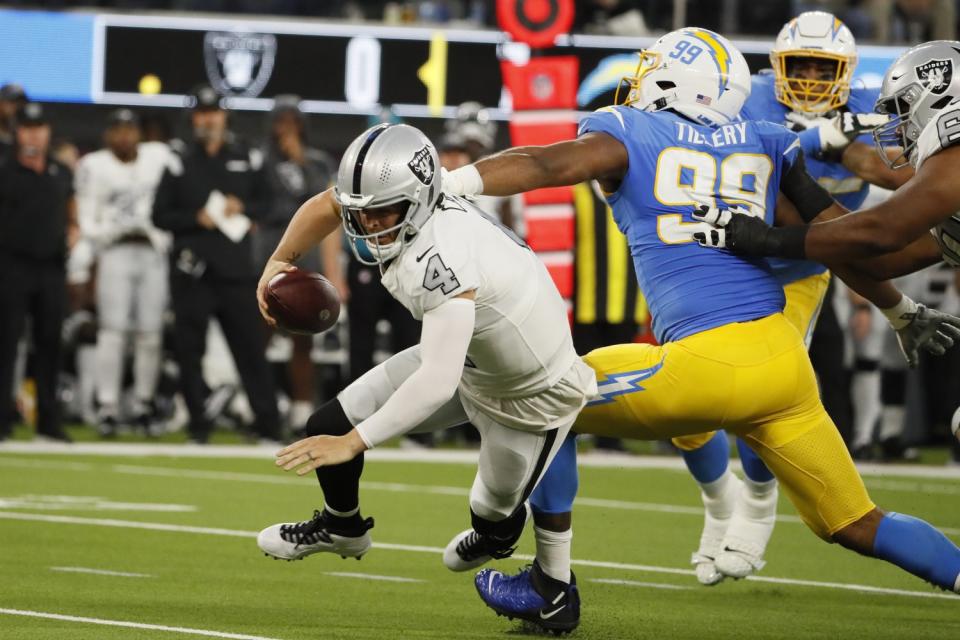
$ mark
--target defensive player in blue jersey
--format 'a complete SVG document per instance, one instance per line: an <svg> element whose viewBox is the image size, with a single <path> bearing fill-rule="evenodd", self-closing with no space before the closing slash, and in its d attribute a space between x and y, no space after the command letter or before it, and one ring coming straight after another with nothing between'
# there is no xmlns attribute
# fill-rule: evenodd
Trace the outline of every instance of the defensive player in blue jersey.
<svg viewBox="0 0 960 640"><path fill-rule="evenodd" d="M849 29L832 14L817 11L802 13L782 27L770 55L771 68L751 77L752 89L740 113L740 120L761 120L785 125L798 132L808 172L838 202L850 210L860 207L872 183L893 190L912 176L912 170L893 171L874 152L868 129L883 124L888 117L871 113L879 90L852 86L857 59L855 40ZM754 451L738 438L737 445L745 478L742 483L728 468L729 448L727 435L721 431L674 438L673 443L680 449L689 470L699 485L705 510L704 525L698 548L692 555L698 581L706 585L718 584L724 577L743 578L763 567L765 551L774 527L778 497L776 480ZM817 262L771 259L770 265L786 296L784 315L798 329L808 347L829 285L829 271Z"/></svg>
<svg viewBox="0 0 960 640"><path fill-rule="evenodd" d="M627 237L642 292L649 304L660 346L641 344L618 345L593 351L584 358L596 371L601 394L582 411L574 429L583 433L643 439L663 439L723 428L745 439L771 469L807 525L822 539L889 561L945 589L960 590L960 549L927 523L881 512L871 501L841 438L819 399L816 381L799 331L783 316L784 292L767 262L699 247L692 235L712 230L692 217L701 207L740 206L768 222L772 220L779 190L806 220L833 205L833 199L807 174L797 135L774 123L734 121L751 88L745 59L725 38L704 29L688 28L668 34L643 53L626 105L603 109L582 121L577 140L546 146L511 149L444 176L444 189L453 193L506 195L537 188L600 179L619 227ZM538 554L533 566L512 577L488 569L477 574L476 585L483 600L495 611L557 630L571 630L579 621L579 596L570 567L570 512L576 488L575 448L569 440L551 466L532 500ZM909 351L925 339L937 339L937 326L960 319L930 313L910 319L897 332ZM858 289L882 309L896 307L903 296L889 285L861 280L848 273ZM898 544L885 544L880 538L896 528ZM924 560L905 559L904 544ZM831 264L846 279L849 268Z"/></svg>

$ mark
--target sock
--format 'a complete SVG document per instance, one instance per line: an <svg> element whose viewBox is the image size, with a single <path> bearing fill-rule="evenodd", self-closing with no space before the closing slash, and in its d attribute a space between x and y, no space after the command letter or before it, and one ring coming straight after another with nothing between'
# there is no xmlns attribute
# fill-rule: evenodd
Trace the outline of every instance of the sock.
<svg viewBox="0 0 960 640"><path fill-rule="evenodd" d="M748 477L744 481L745 486L751 498L755 500L762 500L768 497L772 491L776 491L777 487L777 482L775 478L765 482L757 482ZM749 516L755 518L760 516L753 511L757 508L764 508L763 506L757 507L752 500L745 500L744 505Z"/></svg>
<svg viewBox="0 0 960 640"><path fill-rule="evenodd" d="M572 529L562 532L552 531L534 526L534 531L536 543L536 558L542 570L549 576L568 584L571 579L570 561L571 559Z"/></svg>
<svg viewBox="0 0 960 640"><path fill-rule="evenodd" d="M720 477L713 481L706 483L700 482L699 485L704 495L709 499L717 499L724 495L727 490L727 486L733 475L727 468ZM729 514L717 516L720 517L729 517Z"/></svg>
<svg viewBox="0 0 960 640"><path fill-rule="evenodd" d="M873 432L881 411L880 395L881 379L877 361L858 358L855 364L855 369L851 383L851 392L854 409L854 435L851 447L855 449L869 446L872 441Z"/></svg>
<svg viewBox="0 0 960 640"><path fill-rule="evenodd" d="M107 329L102 329L98 331L96 351L96 376L97 402L102 406L114 407L119 404L123 371L124 345L124 332Z"/></svg>
<svg viewBox="0 0 960 640"><path fill-rule="evenodd" d="M532 493L529 500L532 509L536 512L551 514L566 513L572 511L573 504L578 488L578 481L576 439L575 435L571 433L567 437L539 482Z"/></svg>
<svg viewBox="0 0 960 640"><path fill-rule="evenodd" d="M154 332L140 332L136 334L134 341L134 361L133 365L134 381L134 390L137 398L148 400L154 397L160 372L161 356L161 336L160 331Z"/></svg>
<svg viewBox="0 0 960 640"><path fill-rule="evenodd" d="M713 437L698 449L681 451L685 463L692 476L702 485L713 482L722 477L727 470L729 458L729 444L726 433L719 429Z"/></svg>
<svg viewBox="0 0 960 640"><path fill-rule="evenodd" d="M360 453L350 461L338 465L318 468L316 474L324 495L326 509L333 515L340 513L358 513L359 505L359 484L364 462L364 454ZM324 404L311 416L306 425L307 436L324 435L341 436L350 432L353 428L339 401L335 399Z"/></svg>
<svg viewBox="0 0 960 640"><path fill-rule="evenodd" d="M775 479L774 476L756 452L744 441L740 438L737 438L737 447L745 477L754 483L765 484Z"/></svg>
<svg viewBox="0 0 960 640"><path fill-rule="evenodd" d="M909 516L892 512L885 515L878 526L874 542L874 555L895 565L945 590L960 592L960 549L943 534L925 521Z"/></svg>

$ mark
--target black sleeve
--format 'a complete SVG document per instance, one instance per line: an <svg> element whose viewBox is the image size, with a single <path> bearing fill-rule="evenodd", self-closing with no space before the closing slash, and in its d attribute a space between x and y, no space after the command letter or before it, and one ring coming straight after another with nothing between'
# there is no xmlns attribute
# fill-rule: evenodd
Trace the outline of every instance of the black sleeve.
<svg viewBox="0 0 960 640"><path fill-rule="evenodd" d="M244 214L255 221L263 221L269 219L273 199L269 177L266 170L266 163L262 165L252 172L249 178L249 187L248 198L244 203Z"/></svg>
<svg viewBox="0 0 960 640"><path fill-rule="evenodd" d="M803 151L799 150L795 160L784 172L780 184L780 189L787 198L797 209L800 215L805 222L809 223L823 211L835 203L832 197L806 170Z"/></svg>
<svg viewBox="0 0 960 640"><path fill-rule="evenodd" d="M197 212L186 209L180 201L180 184L182 176L174 175L168 167L164 172L155 194L152 215L154 225L160 229L176 233L202 229L197 221Z"/></svg>

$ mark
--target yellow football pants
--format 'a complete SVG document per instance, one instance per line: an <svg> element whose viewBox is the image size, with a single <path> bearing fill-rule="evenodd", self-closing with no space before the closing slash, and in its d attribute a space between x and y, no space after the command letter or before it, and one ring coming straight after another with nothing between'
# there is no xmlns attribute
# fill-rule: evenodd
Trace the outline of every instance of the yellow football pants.
<svg viewBox="0 0 960 640"><path fill-rule="evenodd" d="M745 439L777 477L782 488L809 527L823 539L861 518L874 507L839 434L820 402L816 382L801 336L782 313L751 322L729 324L660 346L644 344L617 345L592 351L584 360L596 371L602 398L589 404L581 413L573 429L580 433L627 438L658 440L723 428Z"/></svg>
<svg viewBox="0 0 960 640"><path fill-rule="evenodd" d="M784 286L786 304L783 312L788 321L800 332L803 337L805 345L809 348L813 333L826 293L830 279L829 271L795 281ZM672 443L679 449L683 451L693 451L705 445L713 436L715 431L708 432L673 438Z"/></svg>

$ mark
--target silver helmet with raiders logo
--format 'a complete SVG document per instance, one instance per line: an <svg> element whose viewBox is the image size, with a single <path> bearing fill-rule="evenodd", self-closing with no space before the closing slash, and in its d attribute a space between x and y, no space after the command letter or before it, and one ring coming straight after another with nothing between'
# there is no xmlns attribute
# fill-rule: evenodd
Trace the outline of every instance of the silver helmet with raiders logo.
<svg viewBox="0 0 960 640"><path fill-rule="evenodd" d="M960 41L931 41L911 48L899 57L886 72L876 106L878 112L890 115L890 122L874 130L874 138L878 151L891 168L899 168L915 160L915 151L918 139L925 126L946 106L960 97ZM900 154L891 156L886 150L898 147Z"/></svg>
<svg viewBox="0 0 960 640"><path fill-rule="evenodd" d="M396 257L427 221L432 214L441 194L440 164L436 148L422 132L411 126L400 124L381 124L367 130L355 139L347 149L340 163L335 192L336 199L340 205L344 228L357 259L366 264L382 264ZM388 228L371 231L366 229L361 221L360 213L365 210L387 207L400 204L404 209L397 223Z"/></svg>

